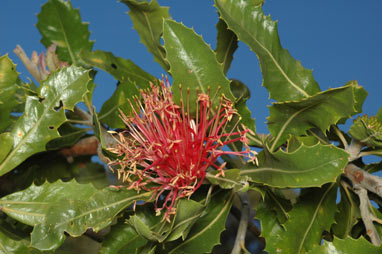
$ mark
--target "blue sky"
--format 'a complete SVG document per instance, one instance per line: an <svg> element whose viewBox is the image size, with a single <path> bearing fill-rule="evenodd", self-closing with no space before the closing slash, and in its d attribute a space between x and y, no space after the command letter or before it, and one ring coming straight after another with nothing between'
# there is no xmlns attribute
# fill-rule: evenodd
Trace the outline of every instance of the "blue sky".
<svg viewBox="0 0 382 254"><path fill-rule="evenodd" d="M272 19L279 21L279 32L282 45L289 50L293 57L301 61L304 67L313 69L313 74L323 90L344 85L347 81L356 80L368 91L369 95L364 105L364 113L375 114L382 105L381 95L382 55L382 23L381 19L382 1L376 0L363 1L347 0L327 1L267 0L264 5L265 12L271 15ZM114 0L108 1L73 0L72 5L80 10L83 21L90 22L91 39L95 41L94 48L112 52L118 56L130 59L147 71L158 77L164 72L140 42L127 13L127 6ZM39 42L41 38L35 25L38 21L36 16L45 0L2 0L0 11L0 55L7 53L14 62L18 64L18 69L24 79L29 75L12 51L19 43L30 56L33 50L40 52L45 49ZM265 121L269 113L267 107L270 103L267 91L261 85L262 79L256 55L244 44L240 43L227 77L241 80L251 89L252 97L249 103L259 132L267 132ZM159 0L160 5L170 6L170 12L174 20L181 21L188 27L192 27L215 49L216 34L215 25L218 17L212 0ZM94 103L99 111L103 102L109 98L115 87L115 81L105 73L99 73L96 82L98 86L94 96Z"/></svg>

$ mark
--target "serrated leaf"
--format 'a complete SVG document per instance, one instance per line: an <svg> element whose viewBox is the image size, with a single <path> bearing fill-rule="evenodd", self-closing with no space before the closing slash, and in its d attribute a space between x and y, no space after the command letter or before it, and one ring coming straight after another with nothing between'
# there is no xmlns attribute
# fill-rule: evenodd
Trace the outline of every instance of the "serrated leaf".
<svg viewBox="0 0 382 254"><path fill-rule="evenodd" d="M147 200L152 196L152 192L146 192L139 194L135 191L131 190L122 190L117 191L110 188L105 188L101 190L97 190L93 186L89 185L93 190L93 195L86 199L79 199L75 196L58 200L50 206L46 214L44 222L36 225L31 235L31 246L41 250L53 250L60 246L65 239L64 231L74 237L82 235L86 230L90 228L97 232L101 229L109 225L117 214L134 202L142 200Z"/></svg>
<svg viewBox="0 0 382 254"><path fill-rule="evenodd" d="M334 238L333 242L324 241L323 245L317 247L311 251L307 252L310 254L332 254L336 253L341 254L359 253L376 254L381 254L381 246L376 246L369 242L364 238L362 237L358 239L354 239L350 237L343 239L339 239L335 237Z"/></svg>
<svg viewBox="0 0 382 254"><path fill-rule="evenodd" d="M233 59L233 55L236 50L238 47L238 40L236 35L232 31L228 29L227 24L221 19L220 18L216 26L217 30L217 39L215 53L216 51L216 57L218 61L222 64L223 68L223 72L225 75L230 67L230 66Z"/></svg>
<svg viewBox="0 0 382 254"><path fill-rule="evenodd" d="M368 117L368 115L364 115L355 119L353 124L350 128L349 130L349 134L355 139L369 146L374 147L381 147L382 145L382 122L377 119L376 117L372 116Z"/></svg>
<svg viewBox="0 0 382 254"><path fill-rule="evenodd" d="M275 187L282 188L288 187L292 188L311 187L318 187L329 182L335 182L336 178L342 173L348 161L349 154L342 149L338 148L333 145L323 145L319 143L310 147L303 144L298 149L291 153L284 152L282 149L274 153L263 151L257 156L259 162L259 166L250 168L242 169L241 174L250 177L252 181Z"/></svg>
<svg viewBox="0 0 382 254"><path fill-rule="evenodd" d="M37 26L42 36L41 42L44 46L48 47L55 43L57 47L56 53L61 60L76 65L80 65L80 59L78 55L81 50L91 50L94 42L90 41L89 40L90 33L88 29L88 24L81 21L79 10L73 8L70 1L58 0L48 0L48 2L42 6L41 12L37 15L38 19Z"/></svg>
<svg viewBox="0 0 382 254"><path fill-rule="evenodd" d="M12 121L10 117L10 112L11 114L13 108L18 104L16 99L14 97L17 91L17 87L16 82L18 78L18 74L16 70L16 65L8 58L8 54L0 57L0 133L6 129L11 125Z"/></svg>
<svg viewBox="0 0 382 254"><path fill-rule="evenodd" d="M357 218L359 217L359 207L358 209L359 204L356 203L357 198L354 193L350 192L345 186L341 186L340 191L341 196L341 200L339 204L338 203L338 208L336 213L335 218L336 223L332 225L332 230L335 236L343 239L350 235L351 231L353 227L357 222Z"/></svg>
<svg viewBox="0 0 382 254"><path fill-rule="evenodd" d="M376 115L377 120L380 122L382 122L382 107L380 107Z"/></svg>
<svg viewBox="0 0 382 254"><path fill-rule="evenodd" d="M37 186L33 184L28 188L22 191L16 192L2 198L1 197L0 204L3 212L9 216L25 224L32 226L44 222L49 207L55 202L62 199L66 199L74 197L80 199L86 200L97 191L91 184L80 184L73 180L69 182L58 181L53 183L48 182L40 186Z"/></svg>
<svg viewBox="0 0 382 254"><path fill-rule="evenodd" d="M287 50L282 48L279 37L277 27L277 22L271 20L269 16L264 15L261 4L249 1L223 0L215 0L216 6L223 20L227 23L228 27L237 35L239 39L248 45L258 56L263 76L263 84L270 93L270 98L280 101L297 100L308 97L320 91L318 84L313 78L312 71L304 68L299 61L296 61Z"/></svg>
<svg viewBox="0 0 382 254"><path fill-rule="evenodd" d="M170 15L167 7L162 7L158 4L157 0L152 0L151 2L135 0L122 0L130 9L129 14L134 24L134 28L138 33L140 37L142 43L145 45L149 52L153 54L154 60L162 66L164 70L168 71L169 67L165 59L166 54L161 44L160 38L163 32L163 20L169 19Z"/></svg>
<svg viewBox="0 0 382 254"><path fill-rule="evenodd" d="M102 247L100 251L101 254L108 254L113 253L117 254L132 253L136 253L137 249L145 244L146 244L147 240L137 234L135 230L129 224L123 223L119 223L111 227L111 232L107 235L102 243Z"/></svg>
<svg viewBox="0 0 382 254"><path fill-rule="evenodd" d="M185 240L177 243L177 241L166 244L164 252L169 254L182 253L209 253L215 245L220 244L220 234L225 228L225 223L232 204L233 192L228 191L222 192L212 197L206 209L206 213L195 223Z"/></svg>
<svg viewBox="0 0 382 254"><path fill-rule="evenodd" d="M89 52L91 51L82 51L80 55L81 59L87 64L101 69L109 73L116 79L123 83L134 84L137 88L144 89L149 88L150 82L156 82L156 78L150 74L146 72L136 65L130 60L119 57L114 56L111 52L107 52L99 50Z"/></svg>
<svg viewBox="0 0 382 254"><path fill-rule="evenodd" d="M124 114L128 115L132 112L132 108L129 99L131 102L134 95L140 97L140 91L136 88L135 84L127 80L128 81L121 82L113 94L103 105L99 113L99 120L107 125L111 128L126 128L125 124L122 120L120 116L120 110L124 111Z"/></svg>
<svg viewBox="0 0 382 254"><path fill-rule="evenodd" d="M300 200L289 213L289 219L282 227L277 223L270 216L263 213L257 215L261 222L262 235L267 241L265 251L272 253L305 253L319 245L321 241L323 230L329 231L331 226L334 221L334 217L336 210L337 185L333 183L320 188L305 189Z"/></svg>
<svg viewBox="0 0 382 254"><path fill-rule="evenodd" d="M44 81L40 84L39 93L40 98L32 96L28 96L26 102L24 115L21 116L15 124L10 134L13 139L13 146L7 157L0 163L0 176L10 171L27 158L34 154L45 150L48 142L53 139L59 137L57 129L66 120L65 113L65 109L72 110L77 103L81 101L83 97L87 92L87 84L89 81L88 71L78 67L73 66L65 68L53 73ZM3 149L8 149L8 146Z"/></svg>
<svg viewBox="0 0 382 254"><path fill-rule="evenodd" d="M313 128L318 128L325 133L325 131L329 129L331 125L336 124L340 119L347 118L356 112L354 107L355 103L353 90L354 88L351 84L343 87L328 90L298 101L275 103L269 108L270 112L270 116L268 119L268 127L271 134L274 138L271 150L272 151L286 141L289 135L293 135L298 136L306 134L306 131Z"/></svg>
<svg viewBox="0 0 382 254"><path fill-rule="evenodd" d="M172 89L175 100L178 104L182 97L185 104L189 99L190 112L195 114L197 97L197 90L201 93L209 94L212 98L216 93L217 95L213 105L217 105L220 101L220 95L223 94L227 98L234 102L234 97L230 90L230 83L223 73L221 64L217 61L214 53L208 45L204 42L202 38L191 29L186 27L182 24L167 19L164 23L163 37L166 54L167 59L170 65L170 71L173 77L173 82ZM182 85L182 90L179 89L178 85Z"/></svg>

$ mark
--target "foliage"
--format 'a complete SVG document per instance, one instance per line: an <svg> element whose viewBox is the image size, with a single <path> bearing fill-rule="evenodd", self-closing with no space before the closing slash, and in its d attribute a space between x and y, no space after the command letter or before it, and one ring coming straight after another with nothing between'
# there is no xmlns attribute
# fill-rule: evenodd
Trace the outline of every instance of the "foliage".
<svg viewBox="0 0 382 254"><path fill-rule="evenodd" d="M269 253L381 253L382 180L374 174L382 169L381 163L366 164L362 157L382 154L382 107L375 116L358 115L348 133L339 126L361 111L367 92L354 80L340 87L322 91L311 73L281 45L276 22L263 13L263 1L243 0L215 0L214 5L218 12L216 50L212 49L193 29L171 19L169 8L160 6L156 0L121 0L131 9L128 13L143 43L173 82L171 89L175 106L171 104L150 115L141 104L154 87L163 85L160 79L142 69L132 61L101 50L93 50L88 25L81 20L80 11L64 0L47 0L38 16L37 27L41 34L41 43L48 48L53 44L57 46L56 54L68 67L57 66L37 85L22 81L14 64L7 54L0 58L0 253L66 253L71 250L77 253L218 253L222 249L231 253L252 252L263 249ZM116 154L112 152L134 139L144 139L147 132L139 117L131 126L120 115L143 114L161 119L152 130L190 126L190 137L176 137L166 148L170 149L180 143L196 139L198 125L203 113L198 111L202 93L210 96L204 114L210 116L222 109L229 112L229 123L219 119L207 123L202 130L219 137L209 147L228 145L219 160L209 162L202 182L195 181L191 192L174 199L166 216L156 204L165 205L171 189L182 176L175 176L162 191L155 174L134 174L131 178L125 176L122 168L92 162L90 157L95 156L103 162L122 161L130 154ZM255 122L246 103L250 96L248 87L240 81L225 77L233 61L241 61L233 58L239 40L244 43L258 56L265 86L274 102L269 107L268 134L256 133ZM98 112L91 103L96 71L104 71L119 81L112 96L106 99ZM166 122L162 115L170 116L179 111L178 126ZM242 149L248 152L248 143L256 156L252 161L242 157ZM237 230L236 219L239 223L236 241L233 234L225 238L223 231ZM146 159L130 167L138 171L151 160ZM151 177L147 186L137 186L146 175ZM190 156L197 159L203 157L192 153L204 149L191 149ZM163 156L160 143L158 147L156 156ZM43 66L28 65L38 72ZM177 160L185 163L190 160L185 156ZM246 207L256 211L256 216L247 211ZM209 155L219 152L211 148ZM158 141L165 130L158 132ZM53 59L40 57L44 62ZM207 139L200 144L207 147ZM169 110L163 115L160 110Z"/></svg>

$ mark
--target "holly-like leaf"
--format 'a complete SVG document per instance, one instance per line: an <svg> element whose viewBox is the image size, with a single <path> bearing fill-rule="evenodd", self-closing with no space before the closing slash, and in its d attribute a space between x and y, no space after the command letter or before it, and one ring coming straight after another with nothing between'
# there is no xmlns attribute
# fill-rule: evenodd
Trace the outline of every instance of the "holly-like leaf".
<svg viewBox="0 0 382 254"><path fill-rule="evenodd" d="M324 230L330 231L330 227L334 222L334 217L336 210L337 185L333 183L320 188L305 189L300 200L289 213L289 219L282 227L269 215L262 213L257 215L261 222L262 235L267 241L265 250L271 253L294 253L298 254L306 252L313 249L320 244L322 238L322 234Z"/></svg>
<svg viewBox="0 0 382 254"><path fill-rule="evenodd" d="M167 243L165 246L164 253L172 254L179 253L209 253L215 245L220 244L220 234L225 228L225 223L232 204L233 192L229 191L221 191L220 193L212 197L206 209L205 213L194 225L184 241L178 241Z"/></svg>
<svg viewBox="0 0 382 254"><path fill-rule="evenodd" d="M39 98L32 96L28 96L26 102L24 115L21 116L15 124L10 134L13 139L13 145L8 155L0 164L0 175L7 173L18 165L27 158L34 154L46 150L46 144L53 139L59 137L57 129L66 120L65 113L65 109L73 110L74 106L83 99L83 97L87 92L87 84L89 81L88 71L78 67L72 66L73 67L64 68L52 74L44 81L40 84L39 93ZM10 147L3 147L7 150Z"/></svg>
<svg viewBox="0 0 382 254"><path fill-rule="evenodd" d="M170 15L167 7L162 7L158 4L157 0L152 0L151 2L135 0L122 0L130 9L129 14L134 24L134 28L138 33L140 37L142 43L145 45L149 52L153 54L154 60L160 64L166 72L169 68L169 66L165 59L166 58L166 54L161 44L160 38L163 32L163 20L169 19Z"/></svg>
<svg viewBox="0 0 382 254"><path fill-rule="evenodd" d="M13 108L18 104L16 99L14 97L16 93L18 88L16 82L18 78L18 74L16 70L16 65L9 59L7 55L5 55L0 57L0 117L0 133L4 130L11 125L12 121L10 117L10 112L11 114Z"/></svg>
<svg viewBox="0 0 382 254"><path fill-rule="evenodd" d="M350 235L351 231L353 227L357 222L357 218L359 217L359 207L358 209L359 204L356 203L357 197L345 187L341 186L340 190L341 196L341 200L338 205L338 209L335 216L336 223L332 227L333 233L338 237L343 239Z"/></svg>
<svg viewBox="0 0 382 254"><path fill-rule="evenodd" d="M77 198L76 194L71 197L60 199L50 205L46 213L44 222L36 225L31 235L31 246L41 250L52 250L57 248L62 244L65 239L64 231L74 237L82 235L86 230L90 228L97 232L101 229L109 225L118 213L133 203L141 200L146 201L152 196L152 192L144 192L140 194L132 190L114 190L111 188L105 188L101 190L97 190L93 186L88 184L89 188L93 188L93 194L88 198Z"/></svg>
<svg viewBox="0 0 382 254"><path fill-rule="evenodd" d="M221 19L220 18L216 26L217 30L217 43L215 51L217 60L222 64L224 73L225 75L230 67L230 66L233 59L233 55L235 51L238 47L238 41L237 37L232 31L228 29L227 24Z"/></svg>
<svg viewBox="0 0 382 254"><path fill-rule="evenodd" d="M228 27L237 35L239 39L248 45L258 56L263 76L263 84L269 92L271 98L280 101L297 100L308 97L320 91L318 84L313 78L312 71L304 68L299 61L296 61L287 50L282 48L279 37L277 27L277 22L272 21L270 17L264 15L261 4L251 1L241 0L243 1L231 0L215 0L216 6L223 20L227 23Z"/></svg>
<svg viewBox="0 0 382 254"><path fill-rule="evenodd" d="M364 238L362 237L358 239L353 239L355 238L348 237L344 239L339 239L335 237L334 238L333 242L324 241L323 245L318 246L307 254L330 254L337 253L341 254L354 253L381 254L381 246L376 246L369 242Z"/></svg>
<svg viewBox="0 0 382 254"><path fill-rule="evenodd" d="M259 166L250 168L242 169L241 175L245 175L250 177L252 181L275 187L282 188L289 187L293 188L310 187L319 187L326 183L335 181L338 175L342 173L348 161L349 156L347 152L332 145L323 145L319 143L310 147L303 144L298 149L291 153L287 153L282 150L272 153L265 151L261 152L258 156Z"/></svg>
<svg viewBox="0 0 382 254"><path fill-rule="evenodd" d="M58 200L73 198L86 200L97 191L91 184L80 184L73 180L69 182L65 182L59 181L52 183L47 182L40 186L37 186L33 184L28 188L22 191L16 192L4 197L0 201L0 206L2 207L2 211L11 217L25 224L32 226L44 222L47 213L50 206Z"/></svg>
<svg viewBox="0 0 382 254"><path fill-rule="evenodd" d="M99 113L99 120L107 125L111 128L125 128L126 126L122 120L120 116L120 109L125 113L124 114L128 115L132 112L132 108L130 102L134 103L132 99L134 95L140 97L140 92L133 83L129 81L125 81L120 83L117 88L113 94L103 105Z"/></svg>
<svg viewBox="0 0 382 254"><path fill-rule="evenodd" d="M342 87L328 90L298 101L275 103L269 108L270 112L270 116L268 119L268 127L271 134L274 138L271 150L272 151L280 145L285 142L290 134L297 136L306 134L306 131L313 128L318 128L323 132L329 129L331 125L336 124L339 120L349 117L356 112L354 95L353 91L354 87L350 85Z"/></svg>
<svg viewBox="0 0 382 254"><path fill-rule="evenodd" d="M124 223L119 223L111 227L111 231L106 237L102 243L102 247L100 251L101 254L108 254L113 253L117 254L132 253L136 253L137 249L141 247L147 243L147 240L142 237L135 231L131 225Z"/></svg>
<svg viewBox="0 0 382 254"><path fill-rule="evenodd" d="M150 82L154 83L157 79L155 77L141 69L140 67L136 65L130 60L119 57L114 56L111 52L107 52L99 50L89 52L91 51L82 51L80 54L81 59L87 64L91 66L99 68L107 72L122 83L133 83L137 88L144 89L149 88Z"/></svg>
<svg viewBox="0 0 382 254"><path fill-rule="evenodd" d="M220 100L220 95L223 94L229 99L234 101L234 97L230 90L230 82L225 76L222 70L222 65L217 61L214 53L208 45L204 42L202 38L191 29L186 27L182 24L167 19L164 23L164 29L163 33L164 45L166 52L166 57L170 65L170 71L174 79L172 89L174 94L174 98L178 103L182 99L185 104L189 99L190 112L195 113L197 97L197 90L201 93L209 94L212 97L217 94L214 106L218 104ZM183 90L179 89L180 84Z"/></svg>
<svg viewBox="0 0 382 254"><path fill-rule="evenodd" d="M349 134L355 139L369 146L374 147L381 147L382 145L382 122L377 119L376 117L372 116L368 117L368 115L365 115L356 119L355 119L353 124L349 130Z"/></svg>
<svg viewBox="0 0 382 254"><path fill-rule="evenodd" d="M41 43L47 47L55 43L57 47L56 53L61 60L76 65L80 65L79 52L82 50L91 50L94 42L90 41L89 40L90 33L88 29L88 24L82 22L80 15L79 10L73 8L70 1L58 0L48 0L48 2L42 6L41 12L38 15L38 21L37 26L42 36Z"/></svg>

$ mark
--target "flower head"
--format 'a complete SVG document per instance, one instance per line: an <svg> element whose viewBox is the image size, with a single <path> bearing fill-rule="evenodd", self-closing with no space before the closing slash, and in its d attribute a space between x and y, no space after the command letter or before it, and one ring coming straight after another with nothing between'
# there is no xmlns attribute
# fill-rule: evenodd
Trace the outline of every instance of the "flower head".
<svg viewBox="0 0 382 254"><path fill-rule="evenodd" d="M119 155L119 159L111 162L110 167L118 166L118 176L129 183L130 188L150 190L154 190L154 194L156 198L155 207L158 214L163 209L167 210L165 216L167 220L169 215L175 212L174 205L177 199L191 196L201 185L209 167L217 168L223 176L225 164L217 165L217 159L221 156L227 154L250 157L252 160L254 154L247 145L247 140L245 136L248 130L244 128L226 131L227 125L231 120L233 115L237 113L232 104L228 99L221 97L219 106L214 108L209 94L198 93L196 104L196 117L191 117L189 107L189 98L185 106L182 99L180 106L176 105L167 79L162 81L160 87L151 85L151 91L141 91L142 102L136 97L134 106L131 102L132 112L128 117L121 111L121 118L127 126L127 130L119 134L118 146L109 150ZM240 141L246 146L245 150L236 152L223 150L224 145ZM166 194L162 207L158 207L158 199L162 194ZM149 187L149 183L156 183Z"/></svg>

